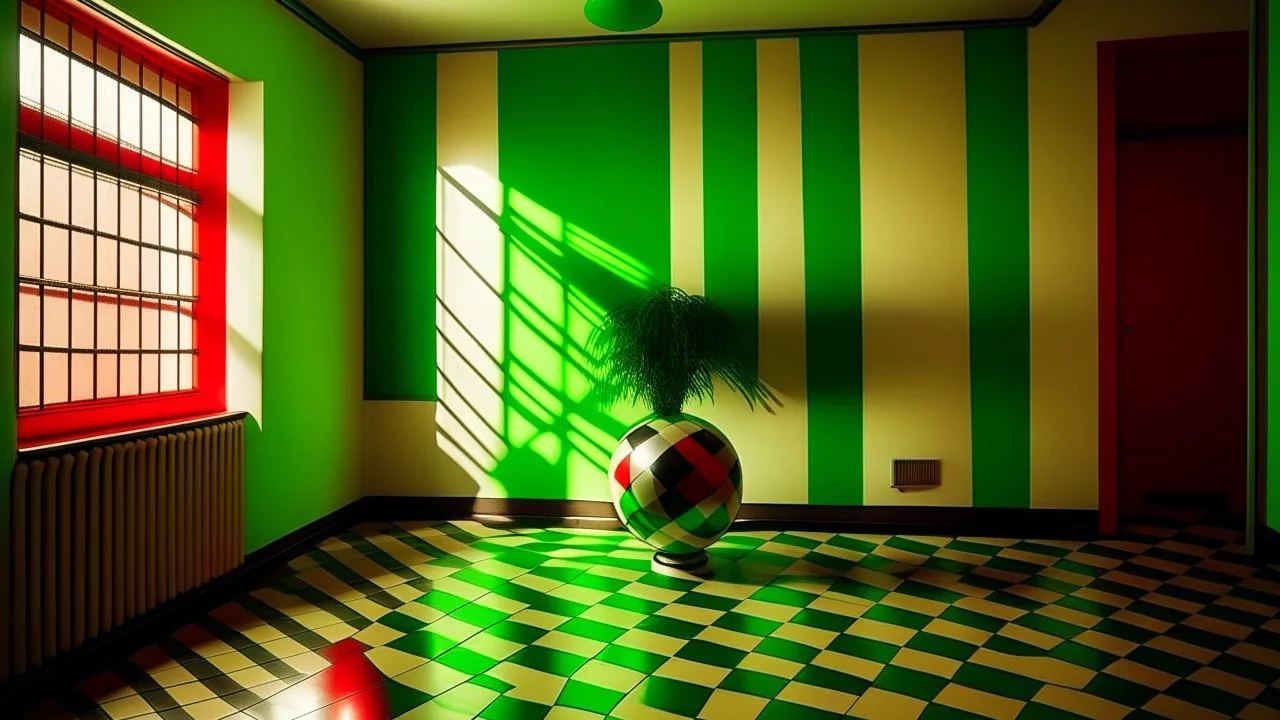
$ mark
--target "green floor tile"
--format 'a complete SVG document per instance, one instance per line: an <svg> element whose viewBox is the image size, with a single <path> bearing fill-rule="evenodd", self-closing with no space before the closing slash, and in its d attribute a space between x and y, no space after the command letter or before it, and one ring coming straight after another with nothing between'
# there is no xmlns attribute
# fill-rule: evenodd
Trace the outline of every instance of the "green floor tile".
<svg viewBox="0 0 1280 720"><path fill-rule="evenodd" d="M569 620L559 626L556 630L577 636L608 643L615 640L626 632L626 628L621 628L585 618L577 617Z"/></svg>
<svg viewBox="0 0 1280 720"><path fill-rule="evenodd" d="M834 720L842 716L839 714L804 706L789 702L775 699L769 703L761 713L757 716L757 720Z"/></svg>
<svg viewBox="0 0 1280 720"><path fill-rule="evenodd" d="M1059 708L1030 701L1017 716L1017 720L1092 720L1086 716L1075 714Z"/></svg>
<svg viewBox="0 0 1280 720"><path fill-rule="evenodd" d="M461 672L473 675L485 672L497 665L499 661L485 656L464 647L459 646L451 649L436 658L437 662Z"/></svg>
<svg viewBox="0 0 1280 720"><path fill-rule="evenodd" d="M618 645L610 645L597 654L596 659L645 674L650 674L667 662L669 658L663 655Z"/></svg>
<svg viewBox="0 0 1280 720"><path fill-rule="evenodd" d="M499 679L486 674L481 674L472 678L469 682L492 690L501 694L511 690L514 686Z"/></svg>
<svg viewBox="0 0 1280 720"><path fill-rule="evenodd" d="M644 599L622 593L616 593L603 600L600 604L650 616L662 609L666 605L658 602Z"/></svg>
<svg viewBox="0 0 1280 720"><path fill-rule="evenodd" d="M509 641L525 645L531 644L546 634L547 630L518 622L513 620L505 620L487 628L486 632Z"/></svg>
<svg viewBox="0 0 1280 720"><path fill-rule="evenodd" d="M689 640L676 654L676 657L708 665L730 668L736 667L741 660L747 656L747 652L722 645L697 639Z"/></svg>
<svg viewBox="0 0 1280 720"><path fill-rule="evenodd" d="M527 667L563 677L569 677L590 659L551 648L536 645L524 648L510 657L508 661Z"/></svg>
<svg viewBox="0 0 1280 720"><path fill-rule="evenodd" d="M1176 682L1164 691L1164 694L1177 698L1197 706L1204 707L1229 717L1235 717L1249 701L1230 692L1190 680L1183 679Z"/></svg>
<svg viewBox="0 0 1280 720"><path fill-rule="evenodd" d="M790 620L794 623L840 633L848 629L854 622L854 618L811 608L802 610Z"/></svg>
<svg viewBox="0 0 1280 720"><path fill-rule="evenodd" d="M865 659L884 664L890 663L900 650L899 646L884 642L851 634L844 634L836 638L828 645L827 650Z"/></svg>
<svg viewBox="0 0 1280 720"><path fill-rule="evenodd" d="M787 679L764 673L739 668L732 670L721 683L719 687L724 689L766 698L774 698L783 690L788 683Z"/></svg>
<svg viewBox="0 0 1280 720"><path fill-rule="evenodd" d="M431 659L438 657L459 643L453 640L428 630L421 630L392 641L387 644L391 648L420 657Z"/></svg>
<svg viewBox="0 0 1280 720"><path fill-rule="evenodd" d="M486 628L508 618L507 614L476 603L471 603L457 609L450 613L451 617L479 628Z"/></svg>
<svg viewBox="0 0 1280 720"><path fill-rule="evenodd" d="M839 579L829 588L828 592L844 595L874 602L878 602L888 595L888 591L866 583L848 579Z"/></svg>
<svg viewBox="0 0 1280 720"><path fill-rule="evenodd" d="M821 650L792 641L775 637L766 637L754 648L754 652L779 658L802 664L810 662Z"/></svg>
<svg viewBox="0 0 1280 720"><path fill-rule="evenodd" d="M570 678L565 685L556 702L557 706L563 706L607 715L624 697L623 693L576 680Z"/></svg>
<svg viewBox="0 0 1280 720"><path fill-rule="evenodd" d="M889 665L882 669L874 682L874 686L881 689L928 702L933 700L948 683L946 679L930 674L899 666Z"/></svg>
<svg viewBox="0 0 1280 720"><path fill-rule="evenodd" d="M725 629L757 636L764 637L769 635L781 627L781 623L761 618L734 612L729 612L716 620L712 625Z"/></svg>
<svg viewBox="0 0 1280 720"><path fill-rule="evenodd" d="M1155 689L1102 672L1096 675L1083 690L1088 693L1128 707L1138 708L1144 705L1159 693Z"/></svg>
<svg viewBox="0 0 1280 720"><path fill-rule="evenodd" d="M1118 660L1118 656L1072 641L1065 641L1048 652L1048 656L1096 671L1101 671Z"/></svg>
<svg viewBox="0 0 1280 720"><path fill-rule="evenodd" d="M696 717L712 694L712 689L686 682L657 676L651 676L640 683L631 693L645 705L677 715L690 718Z"/></svg>
<svg viewBox="0 0 1280 720"><path fill-rule="evenodd" d="M967 660L977 651L978 647L968 643L928 632L917 632L906 644L905 647L922 652L940 656L963 662Z"/></svg>
<svg viewBox="0 0 1280 720"><path fill-rule="evenodd" d="M753 600L801 608L808 606L817 596L812 594L798 591L789 588L773 586L767 586L761 588L750 596Z"/></svg>
<svg viewBox="0 0 1280 720"><path fill-rule="evenodd" d="M956 708L936 703L930 703L919 716L919 720L988 720L985 716L969 712Z"/></svg>
<svg viewBox="0 0 1280 720"><path fill-rule="evenodd" d="M635 627L639 629L673 638L690 639L702 632L704 626L678 619L662 616L649 616Z"/></svg>
<svg viewBox="0 0 1280 720"><path fill-rule="evenodd" d="M862 614L862 618L874 620L916 630L921 630L933 621L932 617L924 614L882 604L868 609Z"/></svg>
<svg viewBox="0 0 1280 720"><path fill-rule="evenodd" d="M1035 680L998 669L972 663L966 663L960 667L952 678L955 683L991 694L1029 702L1040 690L1044 684Z"/></svg>
<svg viewBox="0 0 1280 720"><path fill-rule="evenodd" d="M469 601L464 598L445 592L437 590L432 590L417 600L419 602L442 612L449 613L469 603Z"/></svg>
<svg viewBox="0 0 1280 720"><path fill-rule="evenodd" d="M794 677L795 681L853 695L862 695L872 686L872 682L863 678L815 665L807 665Z"/></svg>
<svg viewBox="0 0 1280 720"><path fill-rule="evenodd" d="M1131 661L1179 677L1186 677L1201 667L1200 663L1194 660L1147 646L1135 648L1125 657Z"/></svg>
<svg viewBox="0 0 1280 720"><path fill-rule="evenodd" d="M685 594L675 600L676 603L686 605L721 611L729 611L738 605L740 601L735 599L693 591Z"/></svg>
<svg viewBox="0 0 1280 720"><path fill-rule="evenodd" d="M938 618L990 633L997 633L1005 624L1002 619L958 607L949 607L940 614Z"/></svg>

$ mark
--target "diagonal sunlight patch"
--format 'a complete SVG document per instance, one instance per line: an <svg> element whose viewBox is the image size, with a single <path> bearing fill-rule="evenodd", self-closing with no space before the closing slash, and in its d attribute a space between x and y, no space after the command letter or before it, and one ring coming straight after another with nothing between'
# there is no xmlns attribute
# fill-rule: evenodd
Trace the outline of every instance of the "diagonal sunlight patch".
<svg viewBox="0 0 1280 720"><path fill-rule="evenodd" d="M438 429L440 445L476 482L482 496L530 498L609 497L604 475L618 436L641 412L634 408L601 409L592 394L586 340L607 309L584 285L600 290L619 287L650 288L655 285L648 267L515 188L505 188L492 176L471 166L441 168L439 172L437 239L438 277L437 314L439 388Z"/></svg>

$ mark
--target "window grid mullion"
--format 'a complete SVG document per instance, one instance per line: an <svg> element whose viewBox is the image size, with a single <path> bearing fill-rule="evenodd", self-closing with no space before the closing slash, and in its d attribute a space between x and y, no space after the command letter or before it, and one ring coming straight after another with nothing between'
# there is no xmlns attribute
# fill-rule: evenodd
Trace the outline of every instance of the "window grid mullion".
<svg viewBox="0 0 1280 720"><path fill-rule="evenodd" d="M67 90L68 144L71 143L71 134L74 96L72 72L74 53L69 53L67 64ZM68 290L66 310L67 346L71 348L73 339L74 295ZM72 166L68 164L66 173L67 181L66 203L68 220L72 219L73 191L73 180L74 172ZM66 379L66 401L71 402L73 397L74 382L72 356L68 351L66 359L67 372ZM67 279L73 281L74 232L68 231L66 235L67 241ZM67 16L67 39L69 48L74 45L74 18Z"/></svg>
<svg viewBox="0 0 1280 720"><path fill-rule="evenodd" d="M98 113L98 83L100 75L98 69L99 36L97 28L93 29L93 89L92 93L93 113L93 152L97 153L99 120ZM95 171L93 175L92 197L93 217L93 233L91 237L93 252L92 276L95 287L99 286L98 267L99 224L98 213L98 193L99 173ZM93 347L95 351L100 348L98 315L99 309L99 293L95 290L93 297ZM95 355L92 359L92 399L100 399L97 357ZM75 344L70 342L69 347Z"/></svg>
<svg viewBox="0 0 1280 720"><path fill-rule="evenodd" d="M39 342L41 349L37 354L39 388L38 397L38 407L42 410L45 406L45 327L45 287L41 285L38 291ZM46 75L48 68L45 52L42 47L40 55L40 99L42 111L39 133L41 141L45 140L44 109L47 105L46 90ZM40 213L42 217L46 215L44 206L45 194L46 158L41 156L39 165L38 188ZM46 228L42 223L39 233L40 239L39 248L40 276L45 278L45 242ZM42 6L40 14L40 33L43 40L46 30L46 16Z"/></svg>
<svg viewBox="0 0 1280 720"><path fill-rule="evenodd" d="M139 164L141 168L145 152L145 141L146 123L144 113L144 95L141 91L138 95L139 141ZM138 348L142 350L142 327L143 321L142 304L139 302L137 310L137 334L135 340ZM138 237L142 241L144 222L142 207L143 192L140 187L138 194ZM138 259L137 266L137 283L139 291L143 289L142 246L137 249ZM142 356L140 353L137 359L137 394L142 396ZM138 70L138 80L141 87L145 82L145 57L139 55Z"/></svg>

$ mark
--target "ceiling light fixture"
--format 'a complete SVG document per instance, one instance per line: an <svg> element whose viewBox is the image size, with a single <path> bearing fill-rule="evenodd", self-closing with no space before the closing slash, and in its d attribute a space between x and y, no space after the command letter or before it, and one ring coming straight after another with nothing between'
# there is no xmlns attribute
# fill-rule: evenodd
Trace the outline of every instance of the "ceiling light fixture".
<svg viewBox="0 0 1280 720"><path fill-rule="evenodd" d="M659 0L587 0L584 8L586 17L592 24L603 29L615 32L633 32L650 28L660 20L663 14L663 9Z"/></svg>

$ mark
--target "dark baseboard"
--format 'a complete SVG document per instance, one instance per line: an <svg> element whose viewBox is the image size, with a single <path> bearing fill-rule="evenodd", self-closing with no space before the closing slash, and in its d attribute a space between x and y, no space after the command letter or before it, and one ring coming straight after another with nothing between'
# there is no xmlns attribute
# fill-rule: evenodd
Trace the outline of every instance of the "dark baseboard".
<svg viewBox="0 0 1280 720"><path fill-rule="evenodd" d="M1280 563L1280 532L1264 524L1259 523L1255 533L1255 553L1261 562L1268 563Z"/></svg>
<svg viewBox="0 0 1280 720"><path fill-rule="evenodd" d="M19 707L28 702L45 697L106 667L111 663L167 636L199 617L208 613L258 584L264 577L326 538L345 530L363 519L364 501L357 500L247 555L244 562L233 571L165 603L126 623L91 640L82 646L0 686L0 702L10 707Z"/></svg>
<svg viewBox="0 0 1280 720"><path fill-rule="evenodd" d="M1017 538L1097 538L1097 512L1092 510L900 506L822 506L787 504L744 504L734 525L735 530L801 530L879 534L960 535ZM377 496L365 498L366 521L409 521L465 519L482 516L487 523L510 520L524 524L535 521L583 527L619 528L612 504L604 501L572 501L463 497L441 498Z"/></svg>

